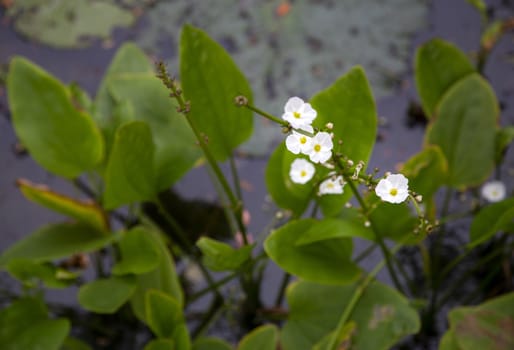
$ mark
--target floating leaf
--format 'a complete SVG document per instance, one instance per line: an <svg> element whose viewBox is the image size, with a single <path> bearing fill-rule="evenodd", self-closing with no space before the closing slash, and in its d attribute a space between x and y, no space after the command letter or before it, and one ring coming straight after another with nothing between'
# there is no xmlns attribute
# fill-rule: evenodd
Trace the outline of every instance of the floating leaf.
<svg viewBox="0 0 514 350"><path fill-rule="evenodd" d="M15 27L17 31L30 38L48 45L60 48L78 48L87 46L92 42L91 38L108 38L114 27L128 27L134 22L134 15L128 10L105 1L77 0L72 1L62 0L54 0L51 4L37 0L35 1L17 1L15 8L11 10L10 15L18 9L19 12L15 18Z"/></svg>
<svg viewBox="0 0 514 350"><path fill-rule="evenodd" d="M349 283L356 279L360 274L360 270L351 260L352 246L352 242L350 238L337 238L327 239L308 244L300 245L296 243L301 241L306 234L315 230L319 227L323 228L323 221L319 221L312 219L303 219L305 220L292 221L275 231L265 240L264 247L266 252L274 262L286 271L309 281L330 284L344 284Z"/></svg>
<svg viewBox="0 0 514 350"><path fill-rule="evenodd" d="M495 298L475 307L458 307L449 312L450 328L444 336L440 345L440 350L479 349L484 349L507 350L514 348L514 339L511 337L514 332L514 293L511 293Z"/></svg>
<svg viewBox="0 0 514 350"><path fill-rule="evenodd" d="M247 245L238 249L234 249L230 245L205 237L201 237L196 243L202 252L203 256L203 262L205 266L214 271L225 271L236 270L250 258L253 247L253 245Z"/></svg>
<svg viewBox="0 0 514 350"><path fill-rule="evenodd" d="M290 308L288 319L282 330L281 337L283 350L305 350L310 349L335 329L341 314L356 288L356 285L336 286L327 286L304 281L292 283L287 292L287 302ZM356 322L355 332L351 339L351 349L361 350L376 349L389 349L402 338L419 330L420 326L419 316L415 310L409 306L407 299L395 290L378 282L374 282L367 287L364 293L355 306L349 317L350 322Z"/></svg>
<svg viewBox="0 0 514 350"><path fill-rule="evenodd" d="M84 285L79 289L78 296L78 300L81 306L86 310L98 313L106 313L108 314L116 312L119 308L129 300L135 289L135 279L131 276L115 276L110 278L98 279Z"/></svg>
<svg viewBox="0 0 514 350"><path fill-rule="evenodd" d="M487 206L480 211L473 219L470 230L470 242L467 247L471 248L474 247L484 242L500 231L514 232L514 198L510 198Z"/></svg>
<svg viewBox="0 0 514 350"><path fill-rule="evenodd" d="M104 146L102 136L91 117L73 106L69 89L39 67L25 59L16 56L11 61L7 83L9 103L12 114L12 121L17 135L35 160L43 167L49 171L67 178L73 178L85 171L93 169L103 158Z"/></svg>
<svg viewBox="0 0 514 350"><path fill-rule="evenodd" d="M377 126L376 109L371 90L364 71L361 67L355 67L341 77L331 86L315 95L311 100L311 104L318 114L313 124L314 126L323 127L329 122L333 123L334 143L334 150L339 150L337 143L340 139L343 143L340 149L343 153L355 162L361 161L368 162L375 142ZM349 187L345 187L345 193L341 195L327 195L319 197L318 201L324 214L328 216L333 216L339 213L345 202L351 198L352 193Z"/></svg>
<svg viewBox="0 0 514 350"><path fill-rule="evenodd" d="M24 179L20 179L15 183L26 198L40 205L93 226L101 230L108 231L108 222L105 214L100 207L90 201L80 201L52 191L48 187L41 185L36 185Z"/></svg>
<svg viewBox="0 0 514 350"><path fill-rule="evenodd" d="M465 54L453 45L440 39L432 39L418 48L415 60L415 78L417 90L420 96L422 105L426 116L430 119L434 118L436 111L436 107L443 96L450 87L459 80L464 77L475 72L475 69Z"/></svg>
<svg viewBox="0 0 514 350"><path fill-rule="evenodd" d="M193 133L184 116L178 113L176 102L169 96L169 92L162 83L152 72L143 74L128 74L110 78L108 85L109 91L116 101L120 103L130 103L134 119L144 121L150 126L155 146L154 168L156 176L156 186L159 191L167 188L179 179L197 163L201 155L201 150L197 143Z"/></svg>
<svg viewBox="0 0 514 350"><path fill-rule="evenodd" d="M448 163L448 176L447 181L448 185L458 188L480 184L488 177L494 166L495 140L497 130L498 104L494 92L486 81L477 74L472 74L453 85L442 98L437 108L437 116L427 133L427 143L438 145L442 151Z"/></svg>
<svg viewBox="0 0 514 350"><path fill-rule="evenodd" d="M119 243L119 247L121 256L121 261L116 264L112 269L112 273L117 275L130 274L140 274L149 272L153 270L158 266L160 259L159 247L155 243L146 230L142 227L136 227L125 233Z"/></svg>
<svg viewBox="0 0 514 350"><path fill-rule="evenodd" d="M61 223L46 226L26 237L20 240L3 252L0 258L0 266L4 265L12 259L21 258L29 259L35 262L43 262L66 257L77 253L94 251L103 247L115 241L118 237L115 235L107 235L103 232L93 227L83 223Z"/></svg>
<svg viewBox="0 0 514 350"><path fill-rule="evenodd" d="M211 39L205 32L186 24L182 30L180 42L180 72L185 98L191 105L191 110L188 117L201 134L207 136L209 149L217 160L222 161L228 158L236 147L249 138L252 132L253 125L252 112L245 108L239 108L234 105L234 98L239 95L245 95L251 102L252 92L246 79L223 47Z"/></svg>
<svg viewBox="0 0 514 350"><path fill-rule="evenodd" d="M154 161L154 145L150 128L145 122L139 121L125 123L116 132L114 143L107 166L105 177L104 207L108 209L113 209L122 205L139 201L150 200L154 198L157 191L155 182Z"/></svg>
<svg viewBox="0 0 514 350"><path fill-rule="evenodd" d="M315 190L312 189L312 182L305 184L297 184L292 182L289 174L292 163L297 157L286 149L285 144L281 143L272 154L267 164L265 176L267 188L274 201L279 207L291 210L298 218L304 212Z"/></svg>
<svg viewBox="0 0 514 350"><path fill-rule="evenodd" d="M253 330L244 337L240 342L237 349L240 350L277 350L278 330L276 326L272 325L263 325Z"/></svg>

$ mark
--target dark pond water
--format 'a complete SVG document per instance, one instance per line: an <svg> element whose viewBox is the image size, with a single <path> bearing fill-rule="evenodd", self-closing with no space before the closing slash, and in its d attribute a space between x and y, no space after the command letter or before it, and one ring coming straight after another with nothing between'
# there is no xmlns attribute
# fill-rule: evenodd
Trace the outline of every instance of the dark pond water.
<svg viewBox="0 0 514 350"><path fill-rule="evenodd" d="M463 0L436 0L419 2L425 7L424 22L419 24L415 34L408 35L407 54L400 69L396 71L391 84L386 87L381 86L377 106L382 121L376 147L369 166L384 169L395 169L400 163L419 150L423 142L424 123L408 115L409 106L417 99L412 77L412 55L417 45L433 37L440 37L454 43L467 52L472 53L477 49L480 36L480 15ZM40 169L28 156L16 152L17 141L10 124L5 90L0 85L0 223L0 251L45 223L59 221L61 217L26 201L15 188L14 183L17 178L23 177L38 183L45 183L55 190L75 195L81 195L74 187ZM11 23L0 9L0 64L7 64L13 55L22 55L37 63L65 82L74 81L94 95L106 67L118 46L125 40L144 41L139 35L149 20L144 14L138 24L130 29L116 30L113 37L113 47L106 48L98 41L89 48L77 50L54 49L28 41L13 31ZM273 217L275 210L267 199L264 181L265 157L261 155L252 158L238 157L237 162L242 182L247 209L251 214L250 232L259 233ZM505 36L494 51L485 70L485 74L491 81L502 106L501 125L514 125L514 36L512 32ZM215 204L217 199L208 174L203 168L195 169L175 186L177 193L187 200L198 200L208 204ZM275 297L274 293L282 277L278 269L271 265L266 274L267 287L262 290L264 303L271 304ZM492 17L503 18L514 15L514 2L507 0L488 0ZM514 158L512 150L500 172L510 191L514 190ZM64 302L72 305L76 304L74 293L64 292L53 292L48 295L51 300ZM373 267L379 259L380 255L370 257L366 264ZM225 40L221 42L230 50L233 42ZM172 55L174 50L162 49L159 53ZM396 21L394 11L385 21ZM321 46L319 50L329 51L331 47ZM0 288L11 287L9 282L5 282ZM387 281L387 275L381 274L380 279ZM397 7L398 14L402 11L402 7Z"/></svg>

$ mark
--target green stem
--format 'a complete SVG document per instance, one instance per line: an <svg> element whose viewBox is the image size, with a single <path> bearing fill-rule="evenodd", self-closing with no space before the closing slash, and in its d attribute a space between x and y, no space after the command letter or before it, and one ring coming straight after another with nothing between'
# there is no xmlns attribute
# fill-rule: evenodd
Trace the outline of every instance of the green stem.
<svg viewBox="0 0 514 350"><path fill-rule="evenodd" d="M278 118L256 107L246 103L245 107L260 115L265 118L270 120L284 127L290 127L290 124L286 121Z"/></svg>
<svg viewBox="0 0 514 350"><path fill-rule="evenodd" d="M214 321L219 313L220 309L223 305L223 299L217 296L215 296L208 311L202 321L197 328L192 331L192 338L194 339L202 335Z"/></svg>
<svg viewBox="0 0 514 350"><path fill-rule="evenodd" d="M236 191L236 195L240 202L242 202L242 193L239 176L238 174L237 167L235 163L235 160L233 155L231 155L230 158L230 167L233 179L235 191Z"/></svg>
<svg viewBox="0 0 514 350"><path fill-rule="evenodd" d="M281 306L283 299L285 295L285 291L291 279L291 274L287 272L285 272L276 299L274 304L277 308Z"/></svg>
<svg viewBox="0 0 514 350"><path fill-rule="evenodd" d="M375 250L377 246L375 243L373 243L355 258L355 262L357 263L364 259L365 258Z"/></svg>
<svg viewBox="0 0 514 350"><path fill-rule="evenodd" d="M376 265L374 269L368 274L361 284L357 286L350 300L346 306L339 320L338 324L330 341L326 349L332 350L336 350L338 345L338 338L343 329L347 322L357 303L370 283L375 277L378 273L387 263L387 259L384 258L380 263ZM401 245L399 244L391 250L395 252L400 249Z"/></svg>
<svg viewBox="0 0 514 350"><path fill-rule="evenodd" d="M210 292L220 287L229 282L235 278L239 275L237 272L235 272L215 282L214 283L190 296L187 301L187 304L190 304L204 296Z"/></svg>
<svg viewBox="0 0 514 350"><path fill-rule="evenodd" d="M399 281L391 262L391 256L390 252L384 242L383 238L380 234L373 221L368 216L368 207L361 196L356 187L354 183L344 175L345 180L350 187L354 195L359 203L371 225L372 230L385 258L387 268L395 286L401 293L405 294L402 286Z"/></svg>

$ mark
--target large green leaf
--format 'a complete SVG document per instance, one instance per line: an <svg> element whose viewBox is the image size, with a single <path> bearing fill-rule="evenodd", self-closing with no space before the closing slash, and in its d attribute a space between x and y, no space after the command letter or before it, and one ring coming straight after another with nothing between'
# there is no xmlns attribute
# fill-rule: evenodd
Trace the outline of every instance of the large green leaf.
<svg viewBox="0 0 514 350"><path fill-rule="evenodd" d="M228 244L211 239L207 237L201 237L196 243L202 252L203 256L203 262L205 266L214 271L219 271L236 270L250 258L253 247L253 245L247 245L238 249L234 249Z"/></svg>
<svg viewBox="0 0 514 350"><path fill-rule="evenodd" d="M360 161L368 162L375 142L377 126L376 109L371 90L364 71L361 67L354 67L331 86L315 95L311 100L311 104L318 114L312 125L319 127L323 127L329 122L333 123L334 143L334 150L339 150L356 164ZM324 214L330 216L338 214L346 201L353 195L347 186L343 195L327 195L319 197L319 203ZM337 144L340 139L343 145L339 148Z"/></svg>
<svg viewBox="0 0 514 350"><path fill-rule="evenodd" d="M470 230L470 242L468 247L471 248L484 242L500 231L508 231L514 233L514 198L510 198L500 202L494 203L482 209L473 219Z"/></svg>
<svg viewBox="0 0 514 350"><path fill-rule="evenodd" d="M265 178L268 191L276 204L282 208L291 210L298 218L304 212L313 194L317 192L312 188L313 184L313 180L305 184L297 184L292 182L289 174L292 163L297 157L286 149L283 141L275 150L272 154L268 162L266 169Z"/></svg>
<svg viewBox="0 0 514 350"><path fill-rule="evenodd" d="M137 285L136 290L131 299L131 305L136 316L142 321L146 323L146 313L145 296L147 291L151 289L158 290L170 295L182 306L184 299L183 294L173 260L162 238L158 233L147 229L147 235L158 248L159 254L159 263L156 269L146 273L142 274L136 276Z"/></svg>
<svg viewBox="0 0 514 350"><path fill-rule="evenodd" d="M136 227L125 233L119 243L121 259L112 269L112 273L117 275L130 274L140 274L152 271L154 269L159 265L160 257L159 247L155 243L143 227Z"/></svg>
<svg viewBox="0 0 514 350"><path fill-rule="evenodd" d="M21 299L17 300L7 307L0 311L0 343L3 349L33 349L56 350L60 349L70 329L69 321L65 319L58 319L54 320L48 319L48 312L46 306L42 300L31 297Z"/></svg>
<svg viewBox="0 0 514 350"><path fill-rule="evenodd" d="M54 192L44 185L35 185L28 181L19 179L17 182L17 186L26 198L38 204L65 215L89 224L101 230L108 230L108 221L106 215L98 205L91 201L83 201L77 200L56 192Z"/></svg>
<svg viewBox="0 0 514 350"><path fill-rule="evenodd" d="M104 207L108 209L113 209L122 205L135 202L154 199L157 192L155 181L154 162L154 145L151 130L145 122L139 121L133 121L123 125L117 130L111 154L110 154L105 175Z"/></svg>
<svg viewBox="0 0 514 350"><path fill-rule="evenodd" d="M95 110L94 117L97 123L100 127L105 137L107 151L109 152L112 144L116 128L122 123L132 119L127 117L127 113L116 113L118 103L116 101L109 91L108 86L112 80L135 73L140 73L153 74L153 68L145 54L138 47L131 43L125 43L119 48L111 62L97 92L94 103Z"/></svg>
<svg viewBox="0 0 514 350"><path fill-rule="evenodd" d="M333 284L345 284L354 281L360 274L359 268L351 261L352 247L352 242L350 238L344 237L329 238L306 244L299 244L303 238L307 234L310 240L313 232L318 229L324 231L324 221L319 221L312 219L303 219L305 220L292 221L272 233L266 240L264 244L265 250L272 260L286 271L307 280L320 283Z"/></svg>
<svg viewBox="0 0 514 350"><path fill-rule="evenodd" d="M155 146L154 166L156 177L156 184L159 191L167 188L181 177L197 163L201 155L201 149L197 144L193 133L184 116L178 113L176 109L177 103L169 96L169 92L164 86L160 80L156 78L154 74L148 73L144 74L126 74L111 79L108 86L112 96L120 103L129 103L132 107L133 118L147 122L151 129Z"/></svg>
<svg viewBox="0 0 514 350"><path fill-rule="evenodd" d="M108 235L101 231L93 227L83 223L61 223L46 226L26 237L20 240L3 252L0 258L0 266L4 265L12 259L21 258L30 259L36 262L43 262L65 257L76 253L93 251L101 248L111 243L117 239L117 235Z"/></svg>
<svg viewBox="0 0 514 350"><path fill-rule="evenodd" d="M69 89L39 67L20 57L14 57L11 62L7 82L10 109L12 113L12 122L18 137L36 161L47 170L61 176L72 178L76 177L85 171L93 169L102 159L104 155L104 145L102 136L91 117L74 106Z"/></svg>
<svg viewBox="0 0 514 350"><path fill-rule="evenodd" d="M175 348L175 342L171 339L155 339L145 345L144 350L174 350Z"/></svg>
<svg viewBox="0 0 514 350"><path fill-rule="evenodd" d="M11 259L7 265L7 271L14 277L23 282L24 286L28 286L30 289L38 286L39 281L43 282L46 287L53 288L66 288L77 281L78 274L69 271L62 268L58 267L53 264L48 262L44 263L40 263L25 259Z"/></svg>
<svg viewBox="0 0 514 350"><path fill-rule="evenodd" d="M113 276L113 277L95 280L82 286L79 290L78 295L78 300L81 306L87 310L98 313L105 313L110 314L115 312L124 304L129 300L135 289L135 280L133 276Z"/></svg>
<svg viewBox="0 0 514 350"><path fill-rule="evenodd" d="M295 245L303 245L329 239L340 238L346 238L357 237L371 240L375 239L373 233L369 227L367 227L361 222L354 220L327 218L314 225L309 229L296 241Z"/></svg>
<svg viewBox="0 0 514 350"><path fill-rule="evenodd" d="M512 335L514 332L514 293L509 293L486 302L480 305L473 307L461 307L453 309L449 314L450 326L448 331L444 336L440 346L440 350L467 350L484 349L507 350L514 348L514 339Z"/></svg>
<svg viewBox="0 0 514 350"><path fill-rule="evenodd" d="M448 166L445 158L439 147L435 146L429 146L406 161L401 172L409 179L409 189L427 198L431 197L445 182L445 177L447 176Z"/></svg>
<svg viewBox="0 0 514 350"><path fill-rule="evenodd" d="M239 344L237 350L277 350L278 330L276 326L272 325L263 325L253 330L242 339Z"/></svg>
<svg viewBox="0 0 514 350"><path fill-rule="evenodd" d="M498 104L494 92L486 81L477 74L472 74L453 85L442 98L437 108L437 116L427 133L427 142L439 146L448 162L448 172L447 185L460 188L479 184L488 177L494 166L495 140L497 128Z"/></svg>
<svg viewBox="0 0 514 350"><path fill-rule="evenodd" d="M180 75L185 98L191 104L190 119L200 133L204 134L208 140L208 147L216 159L221 161L230 156L235 148L250 137L253 127L252 112L245 108L239 108L234 105L234 98L238 95L245 95L251 102L252 92L247 81L227 52L204 32L189 25L185 25L182 30L180 42Z"/></svg>
<svg viewBox="0 0 514 350"><path fill-rule="evenodd" d="M415 61L415 74L416 86L421 99L423 109L427 117L431 119L436 115L436 107L442 97L449 88L459 80L467 75L472 74L475 70L472 64L463 52L453 45L440 39L432 39L417 49Z"/></svg>
<svg viewBox="0 0 514 350"><path fill-rule="evenodd" d="M288 320L284 326L281 335L283 350L305 350L310 349L326 335L334 330L345 307L356 287L355 285L339 286L328 286L316 284L310 282L300 281L290 286L287 291L287 300L290 310ZM407 299L392 288L378 282L374 282L367 287L364 293L355 306L349 318L350 322L355 322L355 333L351 339L352 349L361 350L375 349L373 350L388 349L406 335L418 332L420 324L417 312L409 306Z"/></svg>

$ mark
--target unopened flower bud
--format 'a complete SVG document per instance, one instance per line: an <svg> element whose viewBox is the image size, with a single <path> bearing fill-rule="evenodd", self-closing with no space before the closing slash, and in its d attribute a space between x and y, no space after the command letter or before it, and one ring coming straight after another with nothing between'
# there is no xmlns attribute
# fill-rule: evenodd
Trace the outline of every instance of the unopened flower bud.
<svg viewBox="0 0 514 350"><path fill-rule="evenodd" d="M238 106L247 106L248 104L248 98L244 96L240 95L239 95L234 98L234 103Z"/></svg>
<svg viewBox="0 0 514 350"><path fill-rule="evenodd" d="M324 126L329 130L332 130L333 128L333 123L329 122Z"/></svg>

